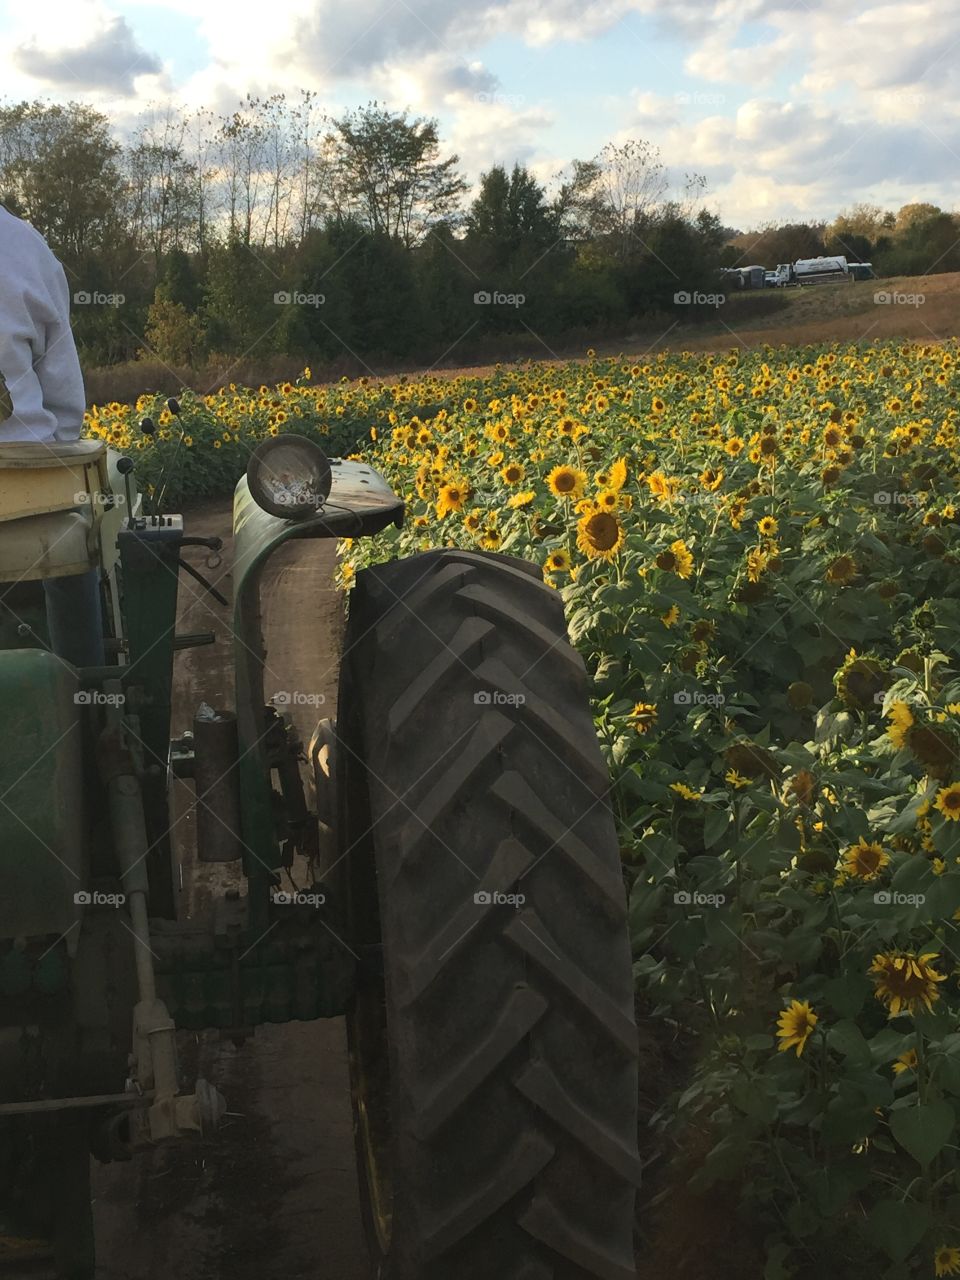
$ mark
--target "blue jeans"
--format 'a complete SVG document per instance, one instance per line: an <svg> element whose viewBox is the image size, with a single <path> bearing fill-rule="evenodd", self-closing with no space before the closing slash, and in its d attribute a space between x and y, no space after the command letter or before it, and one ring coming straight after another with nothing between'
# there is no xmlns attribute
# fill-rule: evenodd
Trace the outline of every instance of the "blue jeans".
<svg viewBox="0 0 960 1280"><path fill-rule="evenodd" d="M84 574L45 580L43 584L45 596L47 622L51 648L56 655L78 667L105 666L102 613L98 570L92 570Z"/></svg>

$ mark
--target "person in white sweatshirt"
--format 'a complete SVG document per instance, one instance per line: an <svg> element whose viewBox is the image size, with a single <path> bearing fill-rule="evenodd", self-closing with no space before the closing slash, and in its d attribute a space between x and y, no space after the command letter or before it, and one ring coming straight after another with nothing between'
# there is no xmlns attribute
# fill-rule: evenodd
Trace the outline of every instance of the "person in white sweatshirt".
<svg viewBox="0 0 960 1280"><path fill-rule="evenodd" d="M0 445L33 443L50 448L80 438L85 410L84 384L69 318L70 294L64 270L40 233L0 204ZM102 666L105 660L98 570L82 574L43 581L50 650L76 667Z"/></svg>
<svg viewBox="0 0 960 1280"><path fill-rule="evenodd" d="M63 267L39 232L0 204L0 443L32 442L52 444L76 440L81 432L85 407L83 379L69 317L70 293Z"/></svg>

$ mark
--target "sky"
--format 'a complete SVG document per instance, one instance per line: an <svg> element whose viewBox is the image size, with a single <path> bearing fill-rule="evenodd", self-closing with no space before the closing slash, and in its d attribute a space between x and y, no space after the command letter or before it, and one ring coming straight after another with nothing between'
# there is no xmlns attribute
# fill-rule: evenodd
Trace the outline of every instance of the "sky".
<svg viewBox="0 0 960 1280"><path fill-rule="evenodd" d="M232 111L244 95L311 89L332 115L372 100L440 120L442 138L472 183L492 164L524 163L546 184L574 158L590 159L608 142L642 139L657 145L678 194L687 174L704 175L707 205L729 226L747 230L775 221L827 220L859 200L894 209L917 200L960 211L960 8L954 0L851 3L847 0L120 0L41 0L31 5L0 0L0 97L82 101L105 111L121 134L144 112L166 104Z"/></svg>

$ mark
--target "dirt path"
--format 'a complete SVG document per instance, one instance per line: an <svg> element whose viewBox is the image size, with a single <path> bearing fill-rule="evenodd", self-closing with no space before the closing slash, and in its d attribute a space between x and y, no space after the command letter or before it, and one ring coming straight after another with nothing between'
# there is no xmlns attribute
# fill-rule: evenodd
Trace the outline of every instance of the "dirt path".
<svg viewBox="0 0 960 1280"><path fill-rule="evenodd" d="M264 1027L240 1050L213 1033L181 1036L182 1062L196 1067L226 1095L229 1111L219 1143L201 1148L180 1147L138 1157L131 1164L96 1167L95 1208L100 1251L99 1280L319 1280L368 1280L370 1274L362 1239L356 1185L343 1022L338 1020ZM335 714L337 657L342 613L340 598L331 585L336 543L320 540L284 547L275 558L276 573L266 597L267 697L280 690L309 692L314 699L290 708L307 738L317 718ZM199 701L232 708L230 610L221 608L184 574L178 631L215 631L218 644L178 655L174 712L174 732L188 728ZM196 862L190 788L179 782L173 813L183 877L182 915L203 915L210 895L237 881L232 866ZM222 500L186 514L189 532L224 538L223 565L205 571L202 551L186 553L230 597L232 549L230 503Z"/></svg>

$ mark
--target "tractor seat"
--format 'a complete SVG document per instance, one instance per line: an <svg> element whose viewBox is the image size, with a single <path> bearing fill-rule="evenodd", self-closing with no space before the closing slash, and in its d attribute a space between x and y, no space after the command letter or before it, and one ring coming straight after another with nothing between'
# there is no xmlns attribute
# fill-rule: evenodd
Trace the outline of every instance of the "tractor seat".
<svg viewBox="0 0 960 1280"><path fill-rule="evenodd" d="M57 512L70 511L89 502L89 496L106 487L106 445L100 440L79 440L49 444L28 442L0 443L0 523Z"/></svg>
<svg viewBox="0 0 960 1280"><path fill-rule="evenodd" d="M0 469L50 467L82 461L91 462L99 458L107 449L101 440L83 439L74 441L46 443L30 442L0 443Z"/></svg>
<svg viewBox="0 0 960 1280"><path fill-rule="evenodd" d="M0 584L78 575L97 567L98 559L96 547L91 541L92 509L88 507L81 511L61 511L31 516L6 523L0 523Z"/></svg>

